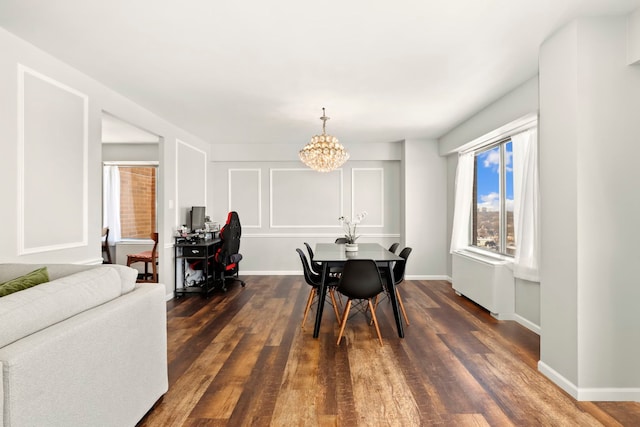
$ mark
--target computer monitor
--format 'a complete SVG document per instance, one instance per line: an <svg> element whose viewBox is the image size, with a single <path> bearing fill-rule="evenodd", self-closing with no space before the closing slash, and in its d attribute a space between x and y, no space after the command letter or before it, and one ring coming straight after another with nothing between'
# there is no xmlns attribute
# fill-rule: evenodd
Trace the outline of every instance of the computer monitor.
<svg viewBox="0 0 640 427"><path fill-rule="evenodd" d="M193 206L191 210L190 217L190 227L191 231L201 230L205 228L205 207L201 206Z"/></svg>

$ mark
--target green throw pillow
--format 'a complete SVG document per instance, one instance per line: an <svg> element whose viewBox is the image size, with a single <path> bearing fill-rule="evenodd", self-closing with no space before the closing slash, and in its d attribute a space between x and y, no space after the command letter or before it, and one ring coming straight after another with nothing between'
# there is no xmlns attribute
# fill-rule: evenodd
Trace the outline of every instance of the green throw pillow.
<svg viewBox="0 0 640 427"><path fill-rule="evenodd" d="M49 281L47 267L42 267L27 274L11 280L0 284L0 297L8 295L12 293L32 287L39 284L45 283Z"/></svg>

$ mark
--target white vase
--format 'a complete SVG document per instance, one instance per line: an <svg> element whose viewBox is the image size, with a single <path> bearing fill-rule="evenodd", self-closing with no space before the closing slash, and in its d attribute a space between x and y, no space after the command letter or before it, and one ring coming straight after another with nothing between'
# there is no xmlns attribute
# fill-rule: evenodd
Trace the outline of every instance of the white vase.
<svg viewBox="0 0 640 427"><path fill-rule="evenodd" d="M345 251L348 252L353 252L358 251L358 244L356 243L346 243L345 246Z"/></svg>

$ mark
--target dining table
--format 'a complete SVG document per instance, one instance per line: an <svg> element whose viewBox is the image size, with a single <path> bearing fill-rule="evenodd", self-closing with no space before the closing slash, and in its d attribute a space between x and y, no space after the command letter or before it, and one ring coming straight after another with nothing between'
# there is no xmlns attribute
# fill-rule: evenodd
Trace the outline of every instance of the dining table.
<svg viewBox="0 0 640 427"><path fill-rule="evenodd" d="M403 258L389 251L389 250L377 243L358 243L358 251L346 251L345 244L327 243L316 243L313 261L322 264L322 277L319 292L319 299L317 307L316 318L313 335L314 339L319 336L320 327L327 290L329 272L332 267L338 267L343 266L345 262L351 259L369 259L374 260L380 267L387 267L382 269L386 277L386 286L390 301L392 306L398 334L400 338L405 337L396 294L393 273L393 263L399 261L403 261Z"/></svg>

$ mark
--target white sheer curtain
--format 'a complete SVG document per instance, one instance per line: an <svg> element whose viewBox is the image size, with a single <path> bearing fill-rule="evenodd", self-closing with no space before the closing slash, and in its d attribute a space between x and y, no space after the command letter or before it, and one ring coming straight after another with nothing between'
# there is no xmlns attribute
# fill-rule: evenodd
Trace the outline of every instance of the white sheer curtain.
<svg viewBox="0 0 640 427"><path fill-rule="evenodd" d="M114 243L121 241L120 203L120 176L118 166L107 165L103 167L103 227L109 227L109 237L111 242Z"/></svg>
<svg viewBox="0 0 640 427"><path fill-rule="evenodd" d="M537 136L537 129L533 128L512 136L514 195L514 227L516 246L516 251L514 259L514 277L532 281L539 281L539 186Z"/></svg>
<svg viewBox="0 0 640 427"><path fill-rule="evenodd" d="M455 188L455 199L453 225L450 251L453 252L469 246L469 235L472 207L474 171L474 152L459 154L456 173Z"/></svg>

